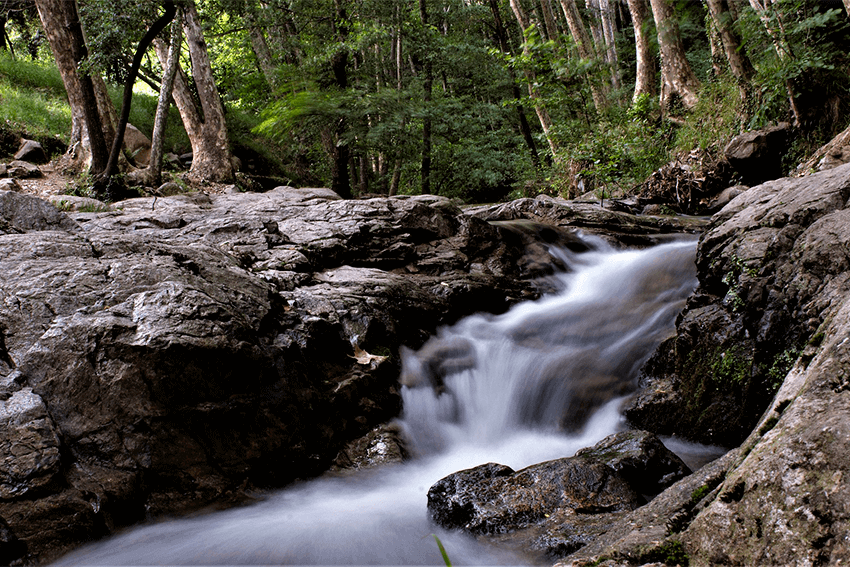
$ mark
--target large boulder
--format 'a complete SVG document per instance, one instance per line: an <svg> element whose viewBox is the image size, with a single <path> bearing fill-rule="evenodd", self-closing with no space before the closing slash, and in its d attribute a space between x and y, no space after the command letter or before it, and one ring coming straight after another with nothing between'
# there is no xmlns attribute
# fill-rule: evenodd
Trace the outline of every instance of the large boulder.
<svg viewBox="0 0 850 567"><path fill-rule="evenodd" d="M850 164L802 178L777 180L753 188L738 197L716 215L702 241L698 257L701 285L679 322L679 337L661 346L646 371L647 390L627 413L632 420L654 428L741 446L663 492L648 505L615 522L607 533L567 558L563 564L572 566L641 564L664 560L695 565L734 565L839 564L850 555L847 535L850 531L850 455L848 451L850 399L850 261L848 257Z"/></svg>
<svg viewBox="0 0 850 567"><path fill-rule="evenodd" d="M786 151L790 140L791 126L785 122L777 125L743 133L733 138L724 148L724 156L739 175L745 184L752 185L779 178L782 174L782 159Z"/></svg>
<svg viewBox="0 0 850 567"><path fill-rule="evenodd" d="M675 434L699 441L731 447L739 445L750 432L772 400L791 366L801 356L809 358L824 334L821 326L827 323L831 307L842 304L850 288L850 265L846 253L850 214L846 208L850 192L850 166L843 166L804 178L776 180L751 189L735 198L714 217L698 248L697 261L700 283L677 324L677 336L661 344L643 370L644 390L625 412L635 426L665 434Z"/></svg>
<svg viewBox="0 0 850 567"><path fill-rule="evenodd" d="M504 465L490 463L452 474L435 483L428 491L428 508L432 519L443 528L460 530L477 535L495 536L497 540L551 558L560 557L582 547L607 530L622 515L646 502L642 494L652 494L689 474L690 470L651 433L634 431L613 435L598 444L571 457L544 462L516 471Z"/></svg>

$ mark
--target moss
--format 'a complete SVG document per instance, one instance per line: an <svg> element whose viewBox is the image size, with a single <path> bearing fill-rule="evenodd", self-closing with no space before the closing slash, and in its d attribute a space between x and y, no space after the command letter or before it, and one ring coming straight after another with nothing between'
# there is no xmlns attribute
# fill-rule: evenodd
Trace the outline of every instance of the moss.
<svg viewBox="0 0 850 567"><path fill-rule="evenodd" d="M659 562L669 565L678 565L685 567L689 566L689 558L683 545L679 540L670 540L659 546L646 549L641 551L636 559L636 564L655 563Z"/></svg>
<svg viewBox="0 0 850 567"><path fill-rule="evenodd" d="M729 384L744 385L748 380L751 374L753 362L751 357L747 356L740 347L734 346L730 348L718 353L711 366L711 372L713 380L717 383L722 384Z"/></svg>
<svg viewBox="0 0 850 567"><path fill-rule="evenodd" d="M763 436L768 432L778 423L779 419L778 415L772 415L767 419L759 430L759 435Z"/></svg>
<svg viewBox="0 0 850 567"><path fill-rule="evenodd" d="M691 502L696 505L699 502L710 492L711 488L707 485L702 485L693 491L691 495Z"/></svg>

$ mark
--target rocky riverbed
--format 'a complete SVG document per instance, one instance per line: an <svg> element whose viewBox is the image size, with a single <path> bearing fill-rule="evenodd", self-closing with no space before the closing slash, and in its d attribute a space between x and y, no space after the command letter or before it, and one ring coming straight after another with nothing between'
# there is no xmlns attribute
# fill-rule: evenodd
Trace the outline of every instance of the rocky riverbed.
<svg viewBox="0 0 850 567"><path fill-rule="evenodd" d="M0 560L37 562L146 518L244 501L254 492L311 477L340 461L340 450L399 412L399 350L420 347L438 327L477 311L500 312L518 301L539 296L556 261L548 252L550 246L581 247L572 230L595 231L622 245L649 245L672 233L700 230L699 223L683 217L647 217L544 197L463 210L444 198L424 196L342 201L327 190L280 188L261 194L186 195L125 201L100 212L60 212L40 198L0 190ZM647 431L736 447L725 456L682 479L643 506L624 486L625 504L609 511L602 528L574 548L562 547L564 564L834 564L849 557L847 455L850 360L850 258L847 226L850 173L849 165L797 179L778 179L744 191L712 217L698 248L699 285L677 323L677 335L662 343L642 372L642 389L625 410L631 424ZM596 461L582 474L610 478L611 461ZM573 509L568 498L553 516L562 519Z"/></svg>

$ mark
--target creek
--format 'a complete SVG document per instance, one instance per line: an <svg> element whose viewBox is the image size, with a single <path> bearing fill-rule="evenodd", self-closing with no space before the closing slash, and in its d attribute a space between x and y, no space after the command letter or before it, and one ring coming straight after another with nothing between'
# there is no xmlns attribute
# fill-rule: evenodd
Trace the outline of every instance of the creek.
<svg viewBox="0 0 850 567"><path fill-rule="evenodd" d="M441 565L442 559L431 533L439 536L454 564L534 564L538 559L438 528L428 520L426 494L432 483L453 472L493 461L518 469L541 461L568 456L625 427L618 409L623 398L635 389L638 371L660 341L673 332L675 319L696 284L695 240L675 241L644 250L614 250L598 239L588 239L593 249L585 253L557 252L569 270L551 277L557 291L537 301L519 304L501 316L475 315L441 331L418 352L403 352L404 412L398 421L413 456L408 462L340 475L330 475L263 496L257 504L137 527L64 556L56 565ZM670 447L688 461L688 446L679 443Z"/></svg>

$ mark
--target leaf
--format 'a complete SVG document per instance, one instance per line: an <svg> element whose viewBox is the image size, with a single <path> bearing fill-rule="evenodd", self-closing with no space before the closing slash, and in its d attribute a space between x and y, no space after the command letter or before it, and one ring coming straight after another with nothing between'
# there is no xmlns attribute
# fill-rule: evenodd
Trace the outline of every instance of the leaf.
<svg viewBox="0 0 850 567"><path fill-rule="evenodd" d="M439 538L436 534L432 534L437 544L446 567L453 567L447 553L442 543Z"/></svg>
<svg viewBox="0 0 850 567"><path fill-rule="evenodd" d="M367 352L362 349L356 344L354 347L354 354L353 358L357 361L358 364L365 365L371 365L372 361L380 363L388 358L385 356L374 355Z"/></svg>

